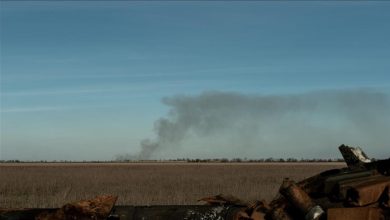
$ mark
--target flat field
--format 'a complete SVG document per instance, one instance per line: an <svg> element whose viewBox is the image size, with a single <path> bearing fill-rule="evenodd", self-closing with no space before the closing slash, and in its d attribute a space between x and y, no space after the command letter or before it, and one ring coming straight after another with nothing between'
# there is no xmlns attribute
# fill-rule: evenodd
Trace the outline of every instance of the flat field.
<svg viewBox="0 0 390 220"><path fill-rule="evenodd" d="M18 163L20 164L0 164L0 208L57 207L71 201L91 198L103 194L111 194L119 196L117 204L136 205L197 204L197 200L203 197L220 194L230 194L247 201L262 199L270 200L276 195L283 178L288 177L298 181L311 176L325 170L344 167L345 163L98 163L94 164L76 163L63 164L59 163L52 164L48 163L36 164Z"/></svg>

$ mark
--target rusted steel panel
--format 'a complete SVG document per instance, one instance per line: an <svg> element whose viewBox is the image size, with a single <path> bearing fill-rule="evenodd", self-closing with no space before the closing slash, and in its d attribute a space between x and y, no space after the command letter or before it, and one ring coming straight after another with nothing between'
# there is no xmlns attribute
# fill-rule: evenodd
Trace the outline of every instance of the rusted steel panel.
<svg viewBox="0 0 390 220"><path fill-rule="evenodd" d="M354 179L350 179L342 181L340 181L337 185L335 192L340 200L344 200L347 199L347 191L365 182L372 181L376 182L374 181L380 180L384 178L387 178L382 175L372 175L374 176L366 177L362 177Z"/></svg>
<svg viewBox="0 0 390 220"><path fill-rule="evenodd" d="M383 211L379 208L358 207L360 208L336 208L328 209L328 215L327 219L330 220L384 220L385 218Z"/></svg>
<svg viewBox="0 0 390 220"><path fill-rule="evenodd" d="M374 170L368 170L364 171L353 171L355 172L347 171L343 172L334 176L332 176L326 179L324 183L324 193L327 194L333 193L335 189L335 187L337 187L340 182L345 181L352 180L360 178L370 178L370 176L376 175L377 172Z"/></svg>
<svg viewBox="0 0 390 220"><path fill-rule="evenodd" d="M354 185L354 186L347 190L346 195L347 202L352 205L357 206L363 206L378 202L382 195L387 192L387 190L390 186L390 177L385 177L377 179L364 181L363 181Z"/></svg>

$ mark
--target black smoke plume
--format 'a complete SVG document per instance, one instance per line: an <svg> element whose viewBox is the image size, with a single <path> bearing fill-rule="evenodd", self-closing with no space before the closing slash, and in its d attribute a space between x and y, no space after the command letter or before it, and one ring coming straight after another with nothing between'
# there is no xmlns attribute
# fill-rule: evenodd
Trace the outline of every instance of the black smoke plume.
<svg viewBox="0 0 390 220"><path fill-rule="evenodd" d="M343 143L367 147L366 151L380 156L390 144L390 102L389 95L384 92L365 89L354 90L322 91L291 95L252 95L229 92L205 92L199 95L187 96L181 95L163 99L163 103L171 108L168 115L155 122L156 140L142 140L140 154L133 155L131 159L205 158L238 157L242 158L293 157L300 158L304 157L319 158L339 157L337 151L337 146Z"/></svg>

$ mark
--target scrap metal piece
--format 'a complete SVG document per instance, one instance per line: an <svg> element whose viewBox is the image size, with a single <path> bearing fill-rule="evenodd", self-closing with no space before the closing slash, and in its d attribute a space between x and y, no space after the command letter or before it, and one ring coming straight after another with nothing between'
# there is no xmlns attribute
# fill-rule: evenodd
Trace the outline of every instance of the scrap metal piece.
<svg viewBox="0 0 390 220"><path fill-rule="evenodd" d="M386 160L382 160L376 161L370 164L368 164L368 166L372 166L377 169L377 171L383 175L390 176L390 158Z"/></svg>
<svg viewBox="0 0 390 220"><path fill-rule="evenodd" d="M314 207L310 209L310 211L306 214L305 219L309 220L314 219L318 219L323 215L325 214L324 210L318 205L314 206Z"/></svg>
<svg viewBox="0 0 390 220"><path fill-rule="evenodd" d="M42 212L34 218L37 220L66 220L70 219L87 220L102 220L107 219L111 212L118 197L109 195L103 195L90 200L84 200L67 204L62 207L63 208L58 209L54 212Z"/></svg>
<svg viewBox="0 0 390 220"><path fill-rule="evenodd" d="M352 181L355 179L360 179L371 178L369 177L375 175L376 172L371 170L363 170L361 171L347 172L343 172L339 174L329 177L324 181L324 193L327 194L334 193L334 190L338 190L336 188L338 187L340 182L352 180Z"/></svg>
<svg viewBox="0 0 390 220"><path fill-rule="evenodd" d="M108 219L111 220L250 220L249 216L244 213L245 207L235 206L204 205L163 205L161 206L115 206L111 214Z"/></svg>
<svg viewBox="0 0 390 220"><path fill-rule="evenodd" d="M374 203L378 202L381 197L386 193L390 186L390 177L385 176L381 177L383 178L368 180L356 183L355 184L351 186L351 188L347 190L346 195L347 202L352 205L357 206L365 206Z"/></svg>
<svg viewBox="0 0 390 220"><path fill-rule="evenodd" d="M254 220L261 220L265 219L266 213L268 213L271 209L271 208L264 199L260 201L256 201L247 207L245 211L249 216L250 214L250 218Z"/></svg>
<svg viewBox="0 0 390 220"><path fill-rule="evenodd" d="M389 159L381 160L376 160L374 161L368 158L366 154L363 152L361 148L357 147L356 148L347 146L342 144L339 148L339 149L342 155L350 170L375 170L383 175L389 176L390 174L390 157Z"/></svg>
<svg viewBox="0 0 390 220"><path fill-rule="evenodd" d="M35 220L36 216L40 215L42 213L53 213L57 211L59 209L45 209L33 208L31 209L0 209L0 220Z"/></svg>
<svg viewBox="0 0 390 220"><path fill-rule="evenodd" d="M267 215L263 212L255 211L250 215L250 219L253 220L263 220L265 219L265 215Z"/></svg>
<svg viewBox="0 0 390 220"><path fill-rule="evenodd" d="M248 203L237 198L231 195L227 195L219 194L219 195L208 197L202 198L197 201L200 202L205 202L210 205L233 205L246 206L250 205Z"/></svg>
<svg viewBox="0 0 390 220"><path fill-rule="evenodd" d="M352 147L344 145L340 145L339 149L345 161L350 169L356 169L363 168L365 163L370 163L372 162L363 151L361 148L357 147Z"/></svg>
<svg viewBox="0 0 390 220"><path fill-rule="evenodd" d="M385 218L383 211L379 208L365 207L360 207L358 208L334 208L328 209L327 220L384 220Z"/></svg>
<svg viewBox="0 0 390 220"><path fill-rule="evenodd" d="M287 212L286 211L285 207L278 207L273 209L266 215L266 219L279 220L293 220L294 218Z"/></svg>
<svg viewBox="0 0 390 220"><path fill-rule="evenodd" d="M338 198L341 200L346 200L347 198L347 193L350 189L360 185L361 184L365 182L374 182L382 180L387 177L382 176L384 175L376 174L378 175L374 175L366 177L362 177L350 179L343 180L338 182L335 187L334 191L335 195L337 193Z"/></svg>
<svg viewBox="0 0 390 220"><path fill-rule="evenodd" d="M382 205L390 210L390 187L388 187L383 195L381 202L381 206ZM390 214L389 215L390 217Z"/></svg>
<svg viewBox="0 0 390 220"><path fill-rule="evenodd" d="M304 215L306 220L310 220L319 219L324 213L324 212L321 207L315 204L306 192L299 187L295 182L286 178L283 182L279 190L279 191L288 201L291 204L295 207Z"/></svg>

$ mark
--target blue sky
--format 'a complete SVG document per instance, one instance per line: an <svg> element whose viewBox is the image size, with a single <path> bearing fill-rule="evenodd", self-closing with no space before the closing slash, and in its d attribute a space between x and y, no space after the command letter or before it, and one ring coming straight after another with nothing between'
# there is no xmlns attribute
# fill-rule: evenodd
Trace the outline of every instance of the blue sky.
<svg viewBox="0 0 390 220"><path fill-rule="evenodd" d="M281 2L250 1L246 2L223 1L175 2L161 1L143 2L75 1L53 2L26 1L16 2L1 1L1 138L0 159L87 159L112 159L115 154L138 151L140 140L154 135L153 125L155 120L166 115L169 109L160 102L162 98L177 95L195 95L207 91L231 91L246 94L293 94L316 90L371 88L388 91L390 86L390 2L375 2Z"/></svg>

